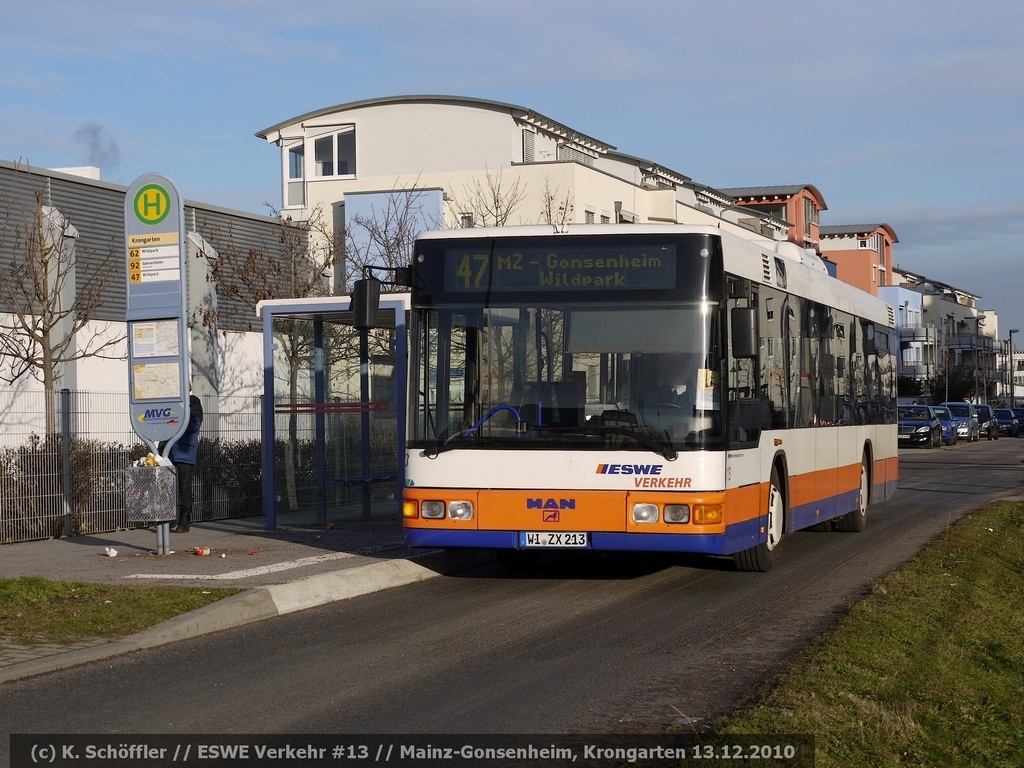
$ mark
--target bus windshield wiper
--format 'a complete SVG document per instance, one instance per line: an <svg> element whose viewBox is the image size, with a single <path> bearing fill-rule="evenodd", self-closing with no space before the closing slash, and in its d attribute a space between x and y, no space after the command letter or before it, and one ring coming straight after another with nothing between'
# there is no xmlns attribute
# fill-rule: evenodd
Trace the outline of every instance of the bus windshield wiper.
<svg viewBox="0 0 1024 768"><path fill-rule="evenodd" d="M440 444L424 450L424 455L431 458L436 457L438 454L463 446L467 440L476 445L491 445L505 441L505 437L479 437L473 439L480 427L496 414L503 411L510 411L516 417L516 436L522 436L522 421L519 411L511 405L505 404L500 404L493 407L482 417L467 430L455 432Z"/></svg>
<svg viewBox="0 0 1024 768"><path fill-rule="evenodd" d="M678 457L678 453L672 446L670 441L656 439L630 426L615 424L601 427L602 431L623 435L634 440L644 447L662 456L672 462Z"/></svg>

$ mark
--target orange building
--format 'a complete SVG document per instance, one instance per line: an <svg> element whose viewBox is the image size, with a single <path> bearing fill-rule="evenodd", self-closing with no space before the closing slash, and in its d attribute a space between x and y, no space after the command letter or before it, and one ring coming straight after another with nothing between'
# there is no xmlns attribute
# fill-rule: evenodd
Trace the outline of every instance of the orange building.
<svg viewBox="0 0 1024 768"><path fill-rule="evenodd" d="M725 188L718 190L734 198L738 205L770 215L787 223L789 228L787 240L816 253L820 253L820 212L827 209L824 199L817 188L809 184L730 188Z"/></svg>
<svg viewBox="0 0 1024 768"><path fill-rule="evenodd" d="M820 227L820 254L836 265L836 275L838 279L877 296L879 288L894 284L892 277L892 247L898 240L892 227L885 223L852 225L833 225Z"/></svg>

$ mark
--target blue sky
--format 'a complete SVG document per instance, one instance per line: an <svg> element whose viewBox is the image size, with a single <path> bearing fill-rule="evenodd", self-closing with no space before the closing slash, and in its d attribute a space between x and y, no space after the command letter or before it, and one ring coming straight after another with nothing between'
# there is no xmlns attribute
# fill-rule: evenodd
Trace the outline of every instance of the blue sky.
<svg viewBox="0 0 1024 768"><path fill-rule="evenodd" d="M822 224L889 223L897 232L896 261L901 266L983 296L981 306L999 313L1000 337L1024 321L1024 3L896 0L697 3L684 0L486 3L451 0L307 1L292 5L260 0L183 0L173 3L59 2L10 4L0 14L0 159L47 167L100 165L105 180L126 185L147 171L167 173L189 199L260 213L280 204L278 150L255 136L258 131L308 111L360 99L407 94L446 94L490 99L526 106L636 156L647 158L713 187L808 183L820 189L827 204Z"/></svg>

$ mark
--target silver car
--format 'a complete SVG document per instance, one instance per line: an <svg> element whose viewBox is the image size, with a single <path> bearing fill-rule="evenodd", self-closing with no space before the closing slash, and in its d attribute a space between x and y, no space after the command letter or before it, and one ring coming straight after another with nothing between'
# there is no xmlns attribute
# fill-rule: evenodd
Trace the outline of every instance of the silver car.
<svg viewBox="0 0 1024 768"><path fill-rule="evenodd" d="M977 442L980 437L980 426L975 406L968 402L946 402L941 404L950 411L956 428L958 440L962 439L971 442Z"/></svg>

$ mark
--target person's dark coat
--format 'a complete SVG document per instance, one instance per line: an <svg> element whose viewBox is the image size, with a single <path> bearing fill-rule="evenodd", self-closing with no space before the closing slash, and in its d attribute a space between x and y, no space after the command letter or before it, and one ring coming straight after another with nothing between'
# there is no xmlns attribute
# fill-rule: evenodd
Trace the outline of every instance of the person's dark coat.
<svg viewBox="0 0 1024 768"><path fill-rule="evenodd" d="M200 399L194 395L190 395L190 416L189 423L185 431L172 447L169 456L173 464L186 464L195 465L197 461L199 434L200 428L203 422L204 414Z"/></svg>

